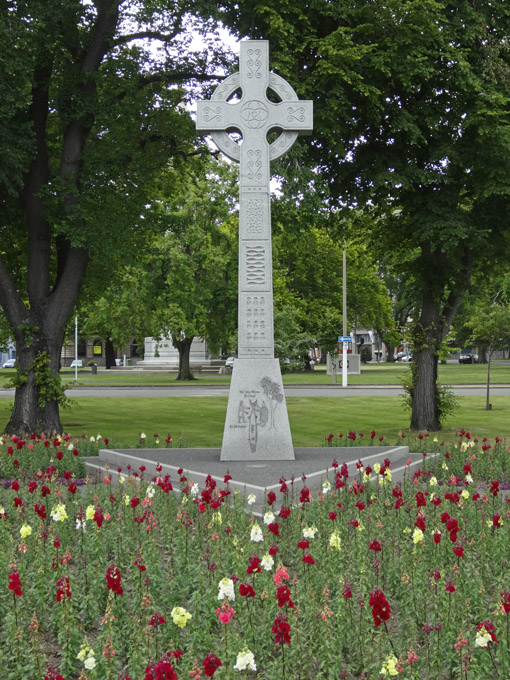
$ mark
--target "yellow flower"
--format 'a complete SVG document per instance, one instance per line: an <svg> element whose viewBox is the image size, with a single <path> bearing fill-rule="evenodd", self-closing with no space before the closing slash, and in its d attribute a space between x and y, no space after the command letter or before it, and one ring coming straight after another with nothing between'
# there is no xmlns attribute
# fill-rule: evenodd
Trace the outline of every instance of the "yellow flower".
<svg viewBox="0 0 510 680"><path fill-rule="evenodd" d="M376 474L379 474L380 470L381 467L379 463L375 463L373 469Z"/></svg>
<svg viewBox="0 0 510 680"><path fill-rule="evenodd" d="M398 676L398 671L396 667L398 661L394 654L390 654L384 662L380 672L384 676L388 675L391 676Z"/></svg>
<svg viewBox="0 0 510 680"><path fill-rule="evenodd" d="M54 522L60 521L61 522L68 518L65 507L62 503L60 503L53 508L50 514Z"/></svg>
<svg viewBox="0 0 510 680"><path fill-rule="evenodd" d="M174 607L171 613L172 618L174 623L180 628L184 628L186 625L188 620L192 618L192 615L188 612L182 607Z"/></svg>
<svg viewBox="0 0 510 680"><path fill-rule="evenodd" d="M124 501L126 506L128 506L130 502L130 497L126 495Z"/></svg>
<svg viewBox="0 0 510 680"><path fill-rule="evenodd" d="M338 550L342 549L341 548L341 539L337 529L335 529L332 534L330 538L329 544L331 548Z"/></svg>
<svg viewBox="0 0 510 680"><path fill-rule="evenodd" d="M416 527L415 527L413 535L413 541L416 545L417 544L424 541L424 536L423 532L420 528Z"/></svg>
<svg viewBox="0 0 510 680"><path fill-rule="evenodd" d="M469 493L465 488L461 493L462 498L467 500L468 499L470 498L470 494Z"/></svg>
<svg viewBox="0 0 510 680"><path fill-rule="evenodd" d="M434 476L430 478L429 485L432 486L437 486L438 484L437 478Z"/></svg>
<svg viewBox="0 0 510 680"><path fill-rule="evenodd" d="M32 534L32 530L31 526L27 524L23 524L21 528L20 529L20 534L23 539Z"/></svg>
<svg viewBox="0 0 510 680"><path fill-rule="evenodd" d="M95 510L95 506L93 505L88 505L86 509L86 520L91 520L94 518Z"/></svg>

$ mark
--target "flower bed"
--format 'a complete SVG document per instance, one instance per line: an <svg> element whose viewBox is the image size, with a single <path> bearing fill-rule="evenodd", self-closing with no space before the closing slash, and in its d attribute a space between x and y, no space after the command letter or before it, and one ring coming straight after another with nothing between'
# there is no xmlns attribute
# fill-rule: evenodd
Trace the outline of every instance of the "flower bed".
<svg viewBox="0 0 510 680"><path fill-rule="evenodd" d="M433 461L424 456L423 468L397 485L384 461L371 469L360 466L354 479L334 463L320 493L295 492L291 481L281 480L280 494L268 494L263 516L255 517L242 494L229 493L228 476L220 486L209 478L203 490L186 477L144 479L145 469L125 470L119 486L113 488L108 475L101 484L78 487L80 442L72 439L40 443L26 454L27 443L5 442L0 457L19 455L9 486L0 490L0 630L5 644L0 647L3 679L151 680L183 678L336 679L423 678L427 680L510 678L510 505L501 487L508 476L508 453L501 442L475 442L464 430L454 446L436 445L441 455ZM23 468L21 455L34 458L39 449L49 456L46 467Z"/></svg>

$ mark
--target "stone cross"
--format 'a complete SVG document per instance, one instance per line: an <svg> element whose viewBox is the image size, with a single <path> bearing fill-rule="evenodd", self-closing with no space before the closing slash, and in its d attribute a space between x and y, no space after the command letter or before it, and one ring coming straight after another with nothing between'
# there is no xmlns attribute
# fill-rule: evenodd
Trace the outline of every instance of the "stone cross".
<svg viewBox="0 0 510 680"><path fill-rule="evenodd" d="M269 71L269 50L267 41L240 41L240 71L226 78L215 90L209 101L198 101L196 131L210 133L217 147L233 161L240 163L239 216L239 269L238 358L234 365L222 451L222 460L257 459L285 459L294 458L279 366L274 358L272 269L269 163L287 152L300 134L310 133L312 129L312 102L299 100L295 92L283 78ZM243 142L237 143L227 134L234 131L241 134ZM267 135L275 130L279 136L270 143Z"/></svg>

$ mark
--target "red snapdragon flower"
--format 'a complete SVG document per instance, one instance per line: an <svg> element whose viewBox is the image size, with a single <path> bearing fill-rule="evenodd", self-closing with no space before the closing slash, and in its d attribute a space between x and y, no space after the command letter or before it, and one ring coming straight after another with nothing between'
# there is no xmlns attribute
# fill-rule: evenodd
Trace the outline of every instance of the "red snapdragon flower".
<svg viewBox="0 0 510 680"><path fill-rule="evenodd" d="M301 489L299 502L302 503L310 503L311 500L310 495L310 491L306 486Z"/></svg>
<svg viewBox="0 0 510 680"><path fill-rule="evenodd" d="M170 661L170 655L168 654L162 658L157 663L153 663L146 667L144 680L178 680L178 677Z"/></svg>
<svg viewBox="0 0 510 680"><path fill-rule="evenodd" d="M71 598L71 594L69 580L67 577L63 577L58 580L56 584L57 588L56 597L56 602L59 602L67 598Z"/></svg>
<svg viewBox="0 0 510 680"><path fill-rule="evenodd" d="M261 573L262 571L260 564L261 564L261 559L255 554L250 557L249 558L249 565L246 572L247 574L256 573Z"/></svg>
<svg viewBox="0 0 510 680"><path fill-rule="evenodd" d="M246 583L242 583L239 587L239 592L240 596L247 597L255 598L255 593L254 589L251 584Z"/></svg>
<svg viewBox="0 0 510 680"><path fill-rule="evenodd" d="M223 665L219 658L211 651L206 657L202 664L203 666L206 677L212 677L218 668Z"/></svg>
<svg viewBox="0 0 510 680"><path fill-rule="evenodd" d="M283 646L284 643L289 644L291 643L290 626L287 621L287 619L280 611L276 617L275 616L274 623L272 628L272 632L275 636L275 644L280 644Z"/></svg>
<svg viewBox="0 0 510 680"><path fill-rule="evenodd" d="M305 553L303 556L301 561L304 563L312 565L315 564L315 561L311 554L309 552L305 552Z"/></svg>
<svg viewBox="0 0 510 680"><path fill-rule="evenodd" d="M494 630L495 632L495 627L490 621L486 620L481 622L480 622L477 627L477 631L480 631L482 627L488 632L490 636L492 641L496 643L500 643L496 636Z"/></svg>
<svg viewBox="0 0 510 680"><path fill-rule="evenodd" d="M151 627L156 628L163 624L167 623L166 622L165 618L158 613L160 612L156 612L151 618L149 624Z"/></svg>
<svg viewBox="0 0 510 680"><path fill-rule="evenodd" d="M503 607L505 614L509 614L510 612L510 592L509 590L505 588L500 594L501 598L501 603Z"/></svg>
<svg viewBox="0 0 510 680"><path fill-rule="evenodd" d="M269 524L268 525L268 529L273 535L278 537L279 535L279 525L277 522L273 522Z"/></svg>
<svg viewBox="0 0 510 680"><path fill-rule="evenodd" d="M379 541L375 538L374 539L370 545L369 546L369 550L373 550L375 552L380 552L382 551L382 547Z"/></svg>
<svg viewBox="0 0 510 680"><path fill-rule="evenodd" d="M12 591L16 597L20 597L23 593L22 589L22 585L19 574L16 570L12 570L9 575L9 580L8 589Z"/></svg>
<svg viewBox="0 0 510 680"><path fill-rule="evenodd" d="M291 598L291 592L289 586L284 584L277 588L277 592L276 594L278 605L282 609L286 604L290 609L294 608L294 603Z"/></svg>
<svg viewBox="0 0 510 680"><path fill-rule="evenodd" d="M493 480L491 483L489 491L495 498L497 496L500 490L500 484L498 480Z"/></svg>
<svg viewBox="0 0 510 680"><path fill-rule="evenodd" d="M107 582L107 587L115 593L119 595L123 595L123 589L121 585L121 574L119 569L112 563L111 563L107 571L105 578Z"/></svg>
<svg viewBox="0 0 510 680"><path fill-rule="evenodd" d="M283 519L287 519L291 512L290 508L284 505L282 505L278 516Z"/></svg>
<svg viewBox="0 0 510 680"><path fill-rule="evenodd" d="M370 593L369 605L372 609L372 614L375 626L378 627L382 622L390 619L391 609L389 604L382 590L377 588Z"/></svg>

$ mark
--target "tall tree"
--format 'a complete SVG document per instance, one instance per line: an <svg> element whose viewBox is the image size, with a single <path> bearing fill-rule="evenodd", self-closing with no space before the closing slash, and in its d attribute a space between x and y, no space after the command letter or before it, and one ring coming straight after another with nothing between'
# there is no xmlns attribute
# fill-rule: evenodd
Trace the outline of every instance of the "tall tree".
<svg viewBox="0 0 510 680"><path fill-rule="evenodd" d="M16 397L6 432L61 431L58 406L62 393L58 373L64 328L76 301L90 261L99 257L107 270L109 258L129 247L131 234L150 225L144 218L147 190L155 173L173 157L176 161L192 151L193 124L183 104L186 94L183 85L210 79L219 54L214 48L191 52L190 45L194 26L204 34L216 9L214 3L154 0L59 0L5 0L0 3L0 79L3 93L0 105L0 135L3 141L0 167L0 303L17 345Z"/></svg>
<svg viewBox="0 0 510 680"><path fill-rule="evenodd" d="M225 9L227 19L240 35L270 38L273 67L291 82L301 97L315 100L315 129L307 160L314 171L306 176L306 184L287 185L288 192L294 200L308 191L340 205L372 205L373 214L380 216L373 239L382 250L404 253L401 276L413 276L418 304L413 330L415 364L411 428L437 430L440 426L440 391L437 384L438 352L475 270L508 253L509 241L507 222L510 192L510 176L507 169L510 152L510 53L508 49L510 10L505 0L488 0L453 2L433 0L313 1L289 0L271 6L240 0L234 14Z"/></svg>

